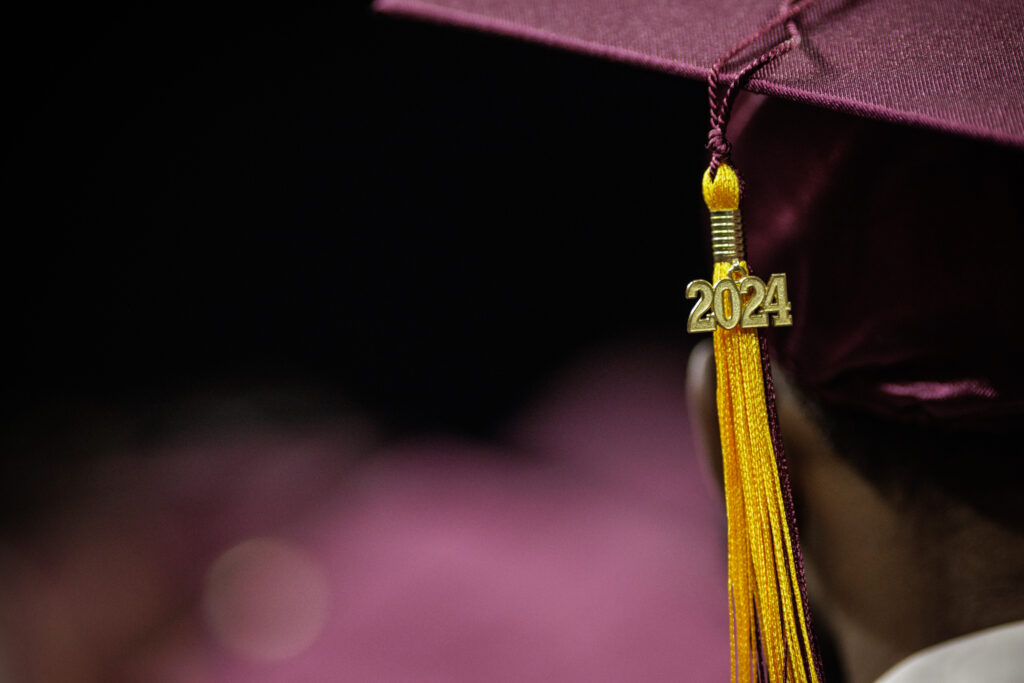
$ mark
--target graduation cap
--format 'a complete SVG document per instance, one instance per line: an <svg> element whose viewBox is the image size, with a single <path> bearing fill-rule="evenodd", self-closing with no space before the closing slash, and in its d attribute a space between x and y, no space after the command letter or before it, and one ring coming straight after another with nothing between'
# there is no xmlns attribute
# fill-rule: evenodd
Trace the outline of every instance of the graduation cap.
<svg viewBox="0 0 1024 683"><path fill-rule="evenodd" d="M873 118L918 125L1024 147L1024 8L1014 0L984 0L968 3L885 0L821 0L803 8L797 16L802 45L764 66L745 85L751 92L767 94ZM705 80L714 64L735 45L755 34L780 14L779 0L685 0L678 2L634 0L376 0L377 10L486 30ZM788 34L783 28L762 34L735 62L762 52Z"/></svg>
<svg viewBox="0 0 1024 683"><path fill-rule="evenodd" d="M632 1L616 0L376 0L378 10L496 32L708 81L710 120L708 141L712 156L701 185L710 214L714 271L711 278L691 281L686 294L696 301L687 328L714 336L729 534L732 680L815 681L823 679L810 626L797 534L775 410L766 346L798 387L816 401L901 422L971 429L1001 429L1024 417L1024 359L1017 349L1024 319L1012 309L1018 285L1014 263L1024 244L1018 187L1024 174L1024 4L1013 0L985 0L974 3L931 3L896 0L731 0ZM774 98L748 99L731 108L740 89Z"/></svg>

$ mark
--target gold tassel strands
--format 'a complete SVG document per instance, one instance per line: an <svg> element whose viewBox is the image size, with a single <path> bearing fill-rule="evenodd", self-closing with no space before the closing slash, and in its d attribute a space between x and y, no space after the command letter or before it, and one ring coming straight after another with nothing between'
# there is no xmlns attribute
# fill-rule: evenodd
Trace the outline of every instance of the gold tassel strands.
<svg viewBox="0 0 1024 683"><path fill-rule="evenodd" d="M761 677L773 682L819 682L796 565L796 556L768 418L758 327L792 325L784 274L773 274L767 284L749 273L743 249L742 224L739 209L740 183L732 168L722 163L713 179L709 169L703 177L703 195L712 217L713 283L697 279L687 287L687 298L698 298L688 321L689 332L713 331L717 381L717 403L721 440L728 527L728 559L729 595L732 617L730 630L731 678L735 683Z"/></svg>

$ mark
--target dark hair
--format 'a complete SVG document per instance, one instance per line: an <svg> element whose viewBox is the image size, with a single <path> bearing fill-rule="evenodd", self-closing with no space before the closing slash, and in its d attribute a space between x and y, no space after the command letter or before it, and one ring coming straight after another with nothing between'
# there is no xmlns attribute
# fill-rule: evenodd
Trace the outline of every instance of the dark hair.
<svg viewBox="0 0 1024 683"><path fill-rule="evenodd" d="M1020 497L1022 441L1024 428L1008 426L1003 430L987 431L952 428L940 422L907 424L862 412L803 399L839 455L884 494L909 507L927 506L936 501L947 506L952 502L961 503L994 520L1024 530L1024 508Z"/></svg>

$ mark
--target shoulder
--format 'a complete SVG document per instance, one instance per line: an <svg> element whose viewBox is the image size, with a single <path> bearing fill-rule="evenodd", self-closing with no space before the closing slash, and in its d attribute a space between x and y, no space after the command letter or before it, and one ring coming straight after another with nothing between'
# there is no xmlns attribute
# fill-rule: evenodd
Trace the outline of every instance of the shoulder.
<svg viewBox="0 0 1024 683"><path fill-rule="evenodd" d="M976 632L933 646L912 655L898 664L878 679L877 683L998 683L1014 683L1020 681L1024 667L1024 620Z"/></svg>

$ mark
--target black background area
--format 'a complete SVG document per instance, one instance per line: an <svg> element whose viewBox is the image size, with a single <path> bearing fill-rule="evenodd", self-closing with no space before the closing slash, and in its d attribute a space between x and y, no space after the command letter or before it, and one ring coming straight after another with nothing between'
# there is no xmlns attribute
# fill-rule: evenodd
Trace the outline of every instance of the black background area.
<svg viewBox="0 0 1024 683"><path fill-rule="evenodd" d="M685 283L708 269L699 197L706 115L702 84L517 41L373 14L365 2L324 5L286 3L271 10L151 3L120 9L33 7L5 11L2 44L6 117L0 183L4 231L2 282L4 393L9 421L26 406L53 402L73 413L84 401L115 399L138 405L227 384L310 382L337 392L399 431L437 428L484 435L537 390L548 374L588 348L616 339L657 338L684 345Z"/></svg>

